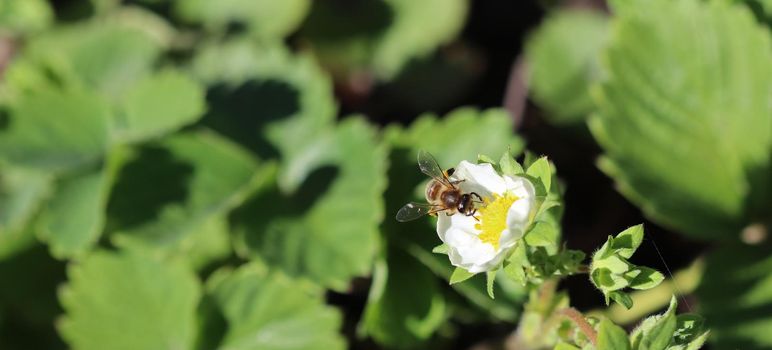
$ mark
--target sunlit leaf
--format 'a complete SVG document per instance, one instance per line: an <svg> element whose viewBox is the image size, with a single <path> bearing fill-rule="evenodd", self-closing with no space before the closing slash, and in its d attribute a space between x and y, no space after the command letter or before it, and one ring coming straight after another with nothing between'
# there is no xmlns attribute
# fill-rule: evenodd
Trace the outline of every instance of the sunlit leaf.
<svg viewBox="0 0 772 350"><path fill-rule="evenodd" d="M234 229L237 234L236 248L241 255L260 258L294 276L303 276L336 290L344 290L350 278L369 273L376 249L378 223L382 218L382 193L385 186L385 147L375 142L375 131L360 118L349 118L339 124L331 138L330 147L324 150L328 161L315 169L303 186L291 195L282 194L277 189L263 193L251 199L244 207L240 208L234 219ZM293 139L286 139L289 146Z"/></svg>
<svg viewBox="0 0 772 350"><path fill-rule="evenodd" d="M61 171L84 165L99 159L106 150L109 144L108 128L110 124L111 112L106 101L97 95L83 91L69 91L41 90L22 97L9 106L9 126L0 131L0 160L20 166L49 171Z"/></svg>
<svg viewBox="0 0 772 350"><path fill-rule="evenodd" d="M345 349L345 343L339 332L342 321L341 315L334 309L324 304L324 297L321 291L306 290L300 282L291 279L279 272L268 272L266 268L257 264L247 264L234 271L220 270L211 277L207 284L207 288L228 324L228 328L218 348L238 350L304 350Z"/></svg>
<svg viewBox="0 0 772 350"><path fill-rule="evenodd" d="M620 191L656 221L697 237L713 238L736 234L752 214L769 213L770 146L772 142L772 106L769 102L772 91L772 48L768 31L758 25L746 7L730 5L723 1L678 1L657 0L642 2L626 2L617 7L610 42L604 53L606 79L595 88L599 111L591 120L591 130L606 152L599 166L616 180Z"/></svg>
<svg viewBox="0 0 772 350"><path fill-rule="evenodd" d="M598 330L597 350L630 350L630 343L628 339L627 334L624 330L607 319L603 319L600 323Z"/></svg>
<svg viewBox="0 0 772 350"><path fill-rule="evenodd" d="M331 82L309 57L292 55L280 46L258 47L244 41L234 41L222 45L206 47L196 57L193 68L197 76L203 81L214 86L209 92L210 111L204 119L205 123L219 132L239 142L263 157L275 157L277 152L281 154L280 174L278 178L281 190L293 193L311 171L330 160L330 156L326 150L332 146L332 125L337 109L334 102Z"/></svg>
<svg viewBox="0 0 772 350"><path fill-rule="evenodd" d="M26 0L24 1L4 1L0 6L0 31L5 31L25 33L38 31L49 26L53 20L54 15L52 9L46 0Z"/></svg>
<svg viewBox="0 0 772 350"><path fill-rule="evenodd" d="M258 162L242 149L213 133L200 131L175 135L158 144L142 149L128 162L119 176L108 210L111 216L113 232L110 239L118 246L152 250L162 254L180 254L186 256L198 250L199 240L215 239L217 243L223 239L204 235L220 235L228 226L219 220L264 182L270 167L261 168ZM191 259L200 260L200 256L190 255Z"/></svg>
<svg viewBox="0 0 772 350"><path fill-rule="evenodd" d="M51 177L47 174L39 172L5 167L0 170L0 261L35 242L30 228L26 227L42 204L45 198L51 190Z"/></svg>
<svg viewBox="0 0 772 350"><path fill-rule="evenodd" d="M112 154L103 166L90 168L78 173L69 174L57 180L56 189L44 208L37 224L39 237L49 245L53 256L61 259L81 255L86 252L97 243L103 230L105 221L105 212L108 198L115 176L123 161L124 155L120 150Z"/></svg>
<svg viewBox="0 0 772 350"><path fill-rule="evenodd" d="M281 1L265 0L221 0L217 1L201 0L174 0L174 11L177 16L188 22L199 23L209 30L216 32L223 32L235 23L245 26L249 34L257 38L268 40L280 40L295 30L305 16L309 9L311 1L307 0L285 0Z"/></svg>
<svg viewBox="0 0 772 350"><path fill-rule="evenodd" d="M431 153L437 160L441 167L446 168L455 167L461 160L474 161L478 154L499 154L504 150L510 149L513 155L521 154L524 142L513 133L513 122L507 113L500 109L477 110L469 107L463 107L451 111L440 120L436 115L429 113L423 114L411 124L409 128L403 129L393 126L387 131L392 143L401 148L408 148L414 152L405 155L405 159L400 161L408 162L418 176L425 177L418 172L416 160L417 151L422 149Z"/></svg>
<svg viewBox="0 0 772 350"><path fill-rule="evenodd" d="M177 129L198 119L204 111L204 95L201 87L189 78L176 71L166 70L141 80L129 88L121 98L122 113L118 115L115 130L121 140L141 140L156 137Z"/></svg>
<svg viewBox="0 0 772 350"><path fill-rule="evenodd" d="M69 283L60 293L60 300L67 313L59 325L60 333L71 347L81 349L191 349L194 337L195 310L200 296L200 286L195 274L183 264L171 261L162 262L145 255L97 251L68 268Z"/></svg>
<svg viewBox="0 0 772 350"><path fill-rule="evenodd" d="M78 78L77 82L65 81L69 84L84 84L111 97L118 97L134 82L150 73L152 66L161 54L162 44L159 40L139 29L117 23L109 22L92 21L58 28L32 41L25 52L25 58L50 70L56 80Z"/></svg>
<svg viewBox="0 0 772 350"><path fill-rule="evenodd" d="M468 5L466 0L432 0L422 1L400 0L388 0L356 3L341 1L332 1L314 2L310 15L302 30L302 34L309 39L315 53L325 65L335 72L357 73L361 71L371 70L380 78L389 79L395 76L410 60L427 56L439 47L453 39L462 27L465 21Z"/></svg>
<svg viewBox="0 0 772 350"><path fill-rule="evenodd" d="M600 79L599 54L607 39L608 27L608 18L601 13L588 10L569 10L555 10L529 38L525 48L530 74L531 93L536 102L548 110L548 118L557 123L574 123L583 121L595 108L590 95L590 85Z"/></svg>

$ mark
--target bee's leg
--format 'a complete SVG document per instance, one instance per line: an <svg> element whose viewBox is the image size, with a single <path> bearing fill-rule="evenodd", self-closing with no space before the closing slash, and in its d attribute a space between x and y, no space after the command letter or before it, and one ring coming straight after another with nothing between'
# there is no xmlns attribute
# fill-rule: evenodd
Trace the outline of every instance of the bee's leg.
<svg viewBox="0 0 772 350"><path fill-rule="evenodd" d="M450 181L450 184L455 185L457 185L458 184L466 181L466 179L458 179L460 180Z"/></svg>
<svg viewBox="0 0 772 350"><path fill-rule="evenodd" d="M477 198L479 200L472 200L473 203L483 204L484 202L481 196L478 194L474 192L472 192L469 194Z"/></svg>
<svg viewBox="0 0 772 350"><path fill-rule="evenodd" d="M446 215L449 217L453 215L452 214L449 210L447 213L446 211Z"/></svg>

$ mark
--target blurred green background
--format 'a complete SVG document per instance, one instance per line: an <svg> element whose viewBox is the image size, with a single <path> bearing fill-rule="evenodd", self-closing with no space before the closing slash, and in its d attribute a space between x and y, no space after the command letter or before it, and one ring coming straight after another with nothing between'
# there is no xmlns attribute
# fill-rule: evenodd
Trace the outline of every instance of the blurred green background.
<svg viewBox="0 0 772 350"><path fill-rule="evenodd" d="M507 341L516 327L527 292L511 281L499 279L495 299L488 298L483 277L449 287L452 267L444 256L430 252L439 243L430 218L400 225L392 217L405 202L420 199L424 177L414 163L419 148L433 153L443 167L507 151L547 155L556 165L566 205L553 211L569 247L590 253L622 228L645 221L648 238L637 261L662 271L689 268L692 284L671 291L686 294L690 309L707 317L713 349L772 349L772 250L767 236L772 225L772 93L772 2L765 0L539 1L453 0L0 0L0 349L513 349ZM582 275L563 282L578 309L601 308L603 298ZM669 300L642 295L654 312ZM607 313L631 324L642 315Z"/></svg>

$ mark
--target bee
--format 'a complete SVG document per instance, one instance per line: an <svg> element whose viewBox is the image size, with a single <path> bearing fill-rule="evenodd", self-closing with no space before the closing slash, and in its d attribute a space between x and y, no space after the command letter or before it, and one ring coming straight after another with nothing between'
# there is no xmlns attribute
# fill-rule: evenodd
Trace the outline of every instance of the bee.
<svg viewBox="0 0 772 350"><path fill-rule="evenodd" d="M418 164L421 171L433 179L426 185L425 196L428 203L422 203L412 202L407 204L400 209L396 215L396 220L402 222L414 220L424 215L435 215L444 211L449 217L457 212L469 216L473 216L476 212L475 203L482 203L482 199L476 192L463 193L457 185L465 180L457 180L453 181L448 178L454 173L453 167L443 172L434 157L429 153L423 150L418 153Z"/></svg>

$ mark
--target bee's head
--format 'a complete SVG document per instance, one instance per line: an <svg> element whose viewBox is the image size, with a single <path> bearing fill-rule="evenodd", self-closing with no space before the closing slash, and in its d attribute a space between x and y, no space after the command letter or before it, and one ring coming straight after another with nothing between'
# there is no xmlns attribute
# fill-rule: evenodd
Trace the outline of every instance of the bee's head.
<svg viewBox="0 0 772 350"><path fill-rule="evenodd" d="M472 215L474 211L474 205L472 196L469 194L463 194L460 199L458 203L458 207L457 208L458 212L468 216Z"/></svg>

